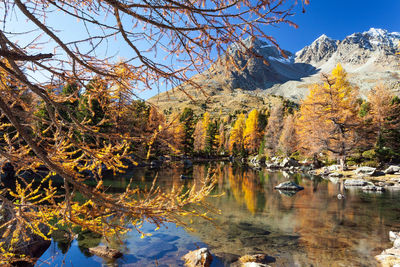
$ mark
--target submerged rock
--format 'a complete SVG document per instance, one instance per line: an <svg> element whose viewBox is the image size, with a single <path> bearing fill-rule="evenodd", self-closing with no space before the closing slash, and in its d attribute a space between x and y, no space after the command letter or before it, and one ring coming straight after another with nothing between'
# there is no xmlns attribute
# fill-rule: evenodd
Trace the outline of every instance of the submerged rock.
<svg viewBox="0 0 400 267"><path fill-rule="evenodd" d="M122 256L122 253L119 251L115 249L109 248L106 246L96 246L98 247L89 248L89 252L95 255L106 258L118 258Z"/></svg>
<svg viewBox="0 0 400 267"><path fill-rule="evenodd" d="M275 186L275 189L284 190L294 190L299 191L297 190L302 190L305 188L303 187L298 185L292 181L286 181L281 183L277 186Z"/></svg>
<svg viewBox="0 0 400 267"><path fill-rule="evenodd" d="M236 262L239 258L240 256L236 254L229 253L223 252L219 252L221 253L216 253L215 256L216 256L223 262L225 266L229 266L234 262Z"/></svg>
<svg viewBox="0 0 400 267"><path fill-rule="evenodd" d="M182 258L185 262L185 266L192 267L209 267L211 263L213 258L211 254L207 248L200 248L200 249L192 251L191 251L182 257Z"/></svg>

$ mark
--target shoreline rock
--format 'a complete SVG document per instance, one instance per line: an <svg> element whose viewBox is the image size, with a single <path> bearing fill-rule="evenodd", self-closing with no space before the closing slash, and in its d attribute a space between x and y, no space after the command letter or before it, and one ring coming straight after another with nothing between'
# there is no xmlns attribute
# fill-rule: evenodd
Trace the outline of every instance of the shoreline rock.
<svg viewBox="0 0 400 267"><path fill-rule="evenodd" d="M269 265L267 265L268 261L268 257L269 258L267 254L255 254L253 255L245 255L241 257L240 257L238 261L233 263L231 266L236 267L269 267Z"/></svg>
<svg viewBox="0 0 400 267"><path fill-rule="evenodd" d="M393 243L393 247L385 250L380 254L376 256L375 255L375 259L382 265L380 266L389 267L396 267L400 266L400 232L396 232L390 231L389 234L389 238Z"/></svg>
<svg viewBox="0 0 400 267"><path fill-rule="evenodd" d="M95 255L105 258L115 259L116 258L122 257L123 254L119 251L115 249L109 248L106 246L96 246L98 247L89 248L89 252Z"/></svg>
<svg viewBox="0 0 400 267"><path fill-rule="evenodd" d="M344 183L344 186L347 187L360 187L368 185L368 182L362 179L346 179Z"/></svg>
<svg viewBox="0 0 400 267"><path fill-rule="evenodd" d="M201 248L197 250L191 251L182 257L182 260L186 261L185 262L185 266L190 267L209 267L213 259L212 255L211 254L208 249L209 248Z"/></svg>

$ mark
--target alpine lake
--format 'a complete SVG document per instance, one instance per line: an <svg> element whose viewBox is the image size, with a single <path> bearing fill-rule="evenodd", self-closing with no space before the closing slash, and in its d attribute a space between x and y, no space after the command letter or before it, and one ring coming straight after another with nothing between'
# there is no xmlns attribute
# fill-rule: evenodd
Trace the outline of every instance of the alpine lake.
<svg viewBox="0 0 400 267"><path fill-rule="evenodd" d="M109 193L121 192L129 183L132 178L135 186L150 187L156 175L158 185L165 190L170 190L173 186L189 188L194 184L198 185L206 176L209 168L214 168L216 175L217 183L212 195L207 200L210 206L221 211L207 214L213 219L211 222L202 218L185 218L194 232L168 222L157 230L155 225L145 222L141 230L152 235L141 239L139 233L133 230L116 240L106 241L95 234L88 232L80 232L74 240L67 242L63 239L53 236L52 244L36 263L37 266L183 266L182 256L192 250L207 246L214 257L211 266L227 266L240 255L263 253L269 256L271 266L378 266L374 256L380 254L383 250L392 246L387 234L391 230L400 231L400 191L389 191L381 193L367 193L357 189L341 191L339 184L314 176L281 172L258 171L224 162L203 164L196 164L186 169L179 165L158 169L138 168L121 175L104 177L104 185L109 187ZM121 251L124 256L115 260L107 260L89 253L87 249L101 244L106 244ZM296 193L280 192L273 187L286 180L291 180L305 188ZM345 193L345 199L338 199L338 193ZM181 179L182 174L191 179Z"/></svg>

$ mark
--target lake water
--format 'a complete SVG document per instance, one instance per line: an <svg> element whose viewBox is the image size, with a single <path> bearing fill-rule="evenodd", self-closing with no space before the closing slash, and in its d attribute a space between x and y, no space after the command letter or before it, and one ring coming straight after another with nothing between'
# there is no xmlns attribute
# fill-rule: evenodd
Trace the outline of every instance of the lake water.
<svg viewBox="0 0 400 267"><path fill-rule="evenodd" d="M239 255L259 253L265 253L270 256L271 266L376 266L375 255L380 254L382 250L392 246L388 238L388 230L400 230L400 192L366 193L359 190L344 190L345 199L338 200L339 186L329 181L316 177L278 172L256 171L233 166L229 163L221 163L210 166L216 170L217 185L213 193L222 196L209 198L209 203L220 210L221 214L210 214L214 219L213 223L200 219L194 219L191 225L197 231L189 232L172 224L167 224L157 231L153 231L156 226L144 223L143 230L153 236L140 239L139 234L133 231L122 237L121 241L113 240L110 246L118 248L124 253L123 257L115 261L107 261L99 257L90 255L87 248L105 242L91 233L80 233L72 243L64 243L55 237L50 247L37 262L38 266L183 266L181 258L188 251L207 246L215 257L212 266L228 266L229 261ZM189 169L184 169L180 166L158 170L159 185L167 190L173 186L191 185L205 178L209 165L196 165ZM149 185L156 174L156 170L139 169L126 174L106 179L112 193L121 191L133 176L138 185ZM273 189L278 183L290 179L306 188L293 195L288 195ZM180 180L181 174L193 177L193 180Z"/></svg>

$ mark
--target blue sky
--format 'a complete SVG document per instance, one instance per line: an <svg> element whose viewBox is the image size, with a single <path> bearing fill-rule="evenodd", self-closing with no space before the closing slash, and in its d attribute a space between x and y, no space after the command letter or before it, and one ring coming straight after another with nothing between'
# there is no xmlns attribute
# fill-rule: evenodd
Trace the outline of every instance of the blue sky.
<svg viewBox="0 0 400 267"><path fill-rule="evenodd" d="M325 34L334 39L341 40L352 33L366 31L373 27L385 29L391 32L395 31L400 32L400 0L311 0L310 5L306 6L306 13L301 13L301 5L297 5L294 11L297 13L290 19L300 26L296 29L285 24L281 24L276 27L267 27L265 30L267 34L275 37L279 45L284 49L295 52L308 45L321 35ZM86 33L76 20L70 20L67 16L57 13L56 16L50 16L52 24L58 29L57 34L64 36L66 39L75 38L81 35L85 36ZM106 49L99 49L100 55L102 51L126 58L130 57L133 53L117 38L106 44ZM26 20L23 15L18 16L11 14L11 22L8 29L18 31L27 31L34 28ZM139 97L146 99L158 93L157 87L152 90L138 93ZM27 35L24 39L19 41L29 43L32 39ZM161 87L159 91L165 91L165 87ZM50 52L44 47L45 52Z"/></svg>
<svg viewBox="0 0 400 267"><path fill-rule="evenodd" d="M296 52L313 41L321 35L324 34L332 38L341 40L352 33L366 31L373 27L385 29L391 32L400 32L400 0L311 0L310 5L306 6L306 12L302 14L300 9L296 9L296 13L292 19L299 27L298 29L284 25L274 28L268 29L268 33L276 38L281 47L292 52Z"/></svg>
<svg viewBox="0 0 400 267"><path fill-rule="evenodd" d="M266 28L266 33L273 36L281 47L292 52L296 52L305 46L310 44L321 35L324 34L334 39L341 40L351 33L368 31L371 28L380 28L388 30L390 32L400 32L400 0L311 0L310 5L306 6L306 12L302 14L301 5L296 6L294 16L290 19L298 25L297 29L284 23L276 27L270 27ZM143 92L141 95L145 99L157 94L157 90Z"/></svg>

